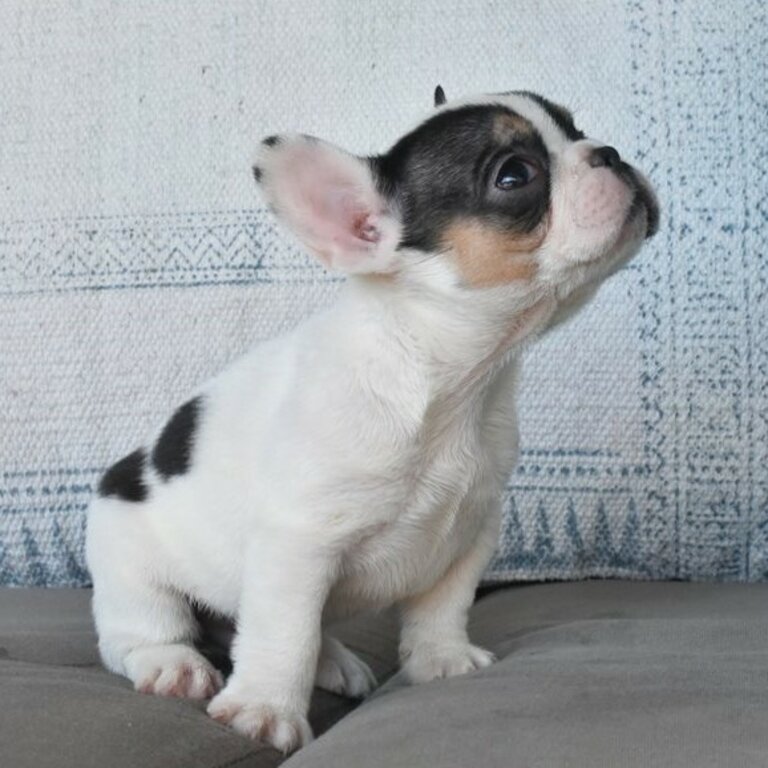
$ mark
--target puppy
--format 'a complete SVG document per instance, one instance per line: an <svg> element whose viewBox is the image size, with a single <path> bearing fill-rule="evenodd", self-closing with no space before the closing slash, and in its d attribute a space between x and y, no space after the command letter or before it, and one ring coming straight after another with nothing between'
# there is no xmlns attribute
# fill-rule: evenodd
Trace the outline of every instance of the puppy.
<svg viewBox="0 0 768 768"><path fill-rule="evenodd" d="M367 666L332 636L334 621L397 604L402 620L400 651L404 670L415 683L465 673L491 664L492 654L469 643L466 615L499 533L502 492L517 457L515 389L521 345L568 317L593 295L599 283L627 262L657 227L658 205L648 182L611 147L584 137L567 110L533 93L511 92L446 103L438 88L435 112L380 156L360 158L307 135L273 136L263 140L253 172L272 209L324 266L349 276L336 304L287 335L260 345L196 391L146 443L106 471L89 511L86 552L94 583L93 607L103 662L145 693L211 699L210 716L287 753L312 739L306 713L313 685L352 696L364 696L376 682ZM194 647L197 634L193 603L235 619L237 631L232 649L233 671L227 682Z"/></svg>

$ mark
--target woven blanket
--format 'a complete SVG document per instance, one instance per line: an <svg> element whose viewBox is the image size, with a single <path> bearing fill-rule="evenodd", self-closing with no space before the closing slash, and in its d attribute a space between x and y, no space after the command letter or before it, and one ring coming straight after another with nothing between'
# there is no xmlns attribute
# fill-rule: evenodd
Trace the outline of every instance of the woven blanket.
<svg viewBox="0 0 768 768"><path fill-rule="evenodd" d="M592 0L588 3L528 0L411 0L254 2L250 0L133 0L129 2L3 0L0 14L0 583L84 586L83 539L85 509L102 470L138 445L190 390L252 344L292 326L333 299L339 283L287 239L258 199L248 163L259 137L286 129L315 134L360 153L381 151L429 110L434 85L441 82L449 96L523 88L538 91L572 108L586 133L607 140L650 175L658 190L663 214L661 231L636 261L605 285L593 306L528 352L520 404L523 455L507 491L503 537L487 580L607 577L755 580L768 579L768 194L768 23L765 0Z"/></svg>

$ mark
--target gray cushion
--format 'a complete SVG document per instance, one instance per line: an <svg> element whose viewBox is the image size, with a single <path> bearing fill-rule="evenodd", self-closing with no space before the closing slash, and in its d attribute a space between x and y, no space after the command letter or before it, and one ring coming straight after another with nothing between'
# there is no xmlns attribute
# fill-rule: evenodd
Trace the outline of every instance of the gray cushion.
<svg viewBox="0 0 768 768"><path fill-rule="evenodd" d="M768 765L768 586L594 582L508 588L486 597L471 610L472 639L497 652L500 662L474 675L410 688L396 675L353 713L353 703L319 691L314 698L311 718L318 733L331 729L286 763L287 768L467 768L478 765L488 768L629 768L662 765L676 768ZM172 767L276 766L280 755L246 740L209 720L198 703L136 695L126 681L102 671L98 664L86 590L0 590L0 741L3 764L17 768ZM395 629L390 617L350 624L343 632L344 641L363 654L382 680L394 665Z"/></svg>
<svg viewBox="0 0 768 768"><path fill-rule="evenodd" d="M270 768L282 762L281 754L237 735L206 716L203 703L138 695L127 681L100 668L89 608L90 590L0 589L0 766L11 768L175 768L215 767ZM379 679L385 679L395 666L394 626L390 618L384 617L371 621L348 624L339 635L370 664ZM356 703L323 691L316 691L309 718L319 734L353 709Z"/></svg>
<svg viewBox="0 0 768 768"><path fill-rule="evenodd" d="M414 687L405 687L397 676L326 734L286 763L286 768L471 768L600 768L666 766L677 768L768 765L768 586L594 582L508 589L485 598L473 608L471 631L474 640L497 652L500 662L476 674Z"/></svg>

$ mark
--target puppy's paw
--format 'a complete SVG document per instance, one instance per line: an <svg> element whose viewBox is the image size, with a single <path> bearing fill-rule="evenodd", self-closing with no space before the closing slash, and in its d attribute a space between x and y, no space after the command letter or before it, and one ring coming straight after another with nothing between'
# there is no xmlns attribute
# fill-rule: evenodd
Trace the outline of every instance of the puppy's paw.
<svg viewBox="0 0 768 768"><path fill-rule="evenodd" d="M224 690L211 701L207 709L208 714L218 722L229 726L242 735L268 744L285 754L304 746L312 740L313 736L310 725L304 715L261 702Z"/></svg>
<svg viewBox="0 0 768 768"><path fill-rule="evenodd" d="M376 685L376 679L369 667L351 651L335 638L326 636L323 641L322 651L319 659L315 684L320 688L352 698L362 698L368 695Z"/></svg>
<svg viewBox="0 0 768 768"><path fill-rule="evenodd" d="M163 646L151 646L136 649L129 654L125 661L126 670L135 687L138 692L163 696L197 699L212 698L223 686L223 677L197 650L185 645L175 644Z"/></svg>
<svg viewBox="0 0 768 768"><path fill-rule="evenodd" d="M486 650L470 644L454 645L441 645L437 643L423 643L414 648L407 656L403 665L403 670L413 683L422 683L438 678L446 678L464 674L489 666L495 661L494 655Z"/></svg>

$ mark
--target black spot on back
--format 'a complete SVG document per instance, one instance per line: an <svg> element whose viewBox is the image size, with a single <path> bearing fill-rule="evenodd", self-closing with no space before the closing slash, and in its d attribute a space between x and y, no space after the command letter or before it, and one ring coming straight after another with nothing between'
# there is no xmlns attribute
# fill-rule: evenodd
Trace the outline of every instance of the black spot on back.
<svg viewBox="0 0 768 768"><path fill-rule="evenodd" d="M536 93L527 91L522 91L518 92L511 92L519 95L524 96L535 102L545 110L550 117L558 126L570 141L577 141L585 138L585 134L576 128L574 122L573 117L569 111L563 107L547 99Z"/></svg>
<svg viewBox="0 0 768 768"><path fill-rule="evenodd" d="M189 401L177 409L162 431L152 451L152 463L157 472L166 480L174 476L186 473L190 467L194 438L202 400L199 396Z"/></svg>
<svg viewBox="0 0 768 768"><path fill-rule="evenodd" d="M144 481L144 469L146 461L146 452L142 449L138 449L122 459L109 468L101 479L98 488L99 495L106 497L114 497L133 502L141 502L145 500L148 494L147 487Z"/></svg>
<svg viewBox="0 0 768 768"><path fill-rule="evenodd" d="M458 217L479 217L503 230L524 232L533 230L548 210L549 196L548 170L549 156L543 141L533 125L502 103L464 106L439 112L402 138L386 154L369 159L382 193L394 199L403 217L403 233L400 246L432 251L440 248L444 231ZM521 191L504 197L489 195L489 177L496 163L504 156L518 151L537 159L545 171L540 181ZM513 118L527 128L518 135L501 135L494 127L505 117Z"/></svg>

